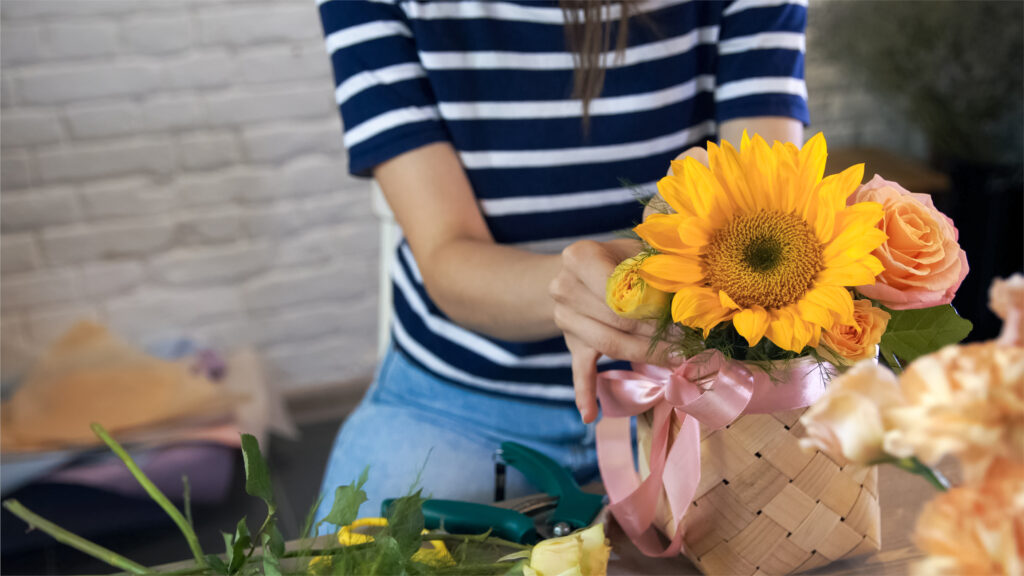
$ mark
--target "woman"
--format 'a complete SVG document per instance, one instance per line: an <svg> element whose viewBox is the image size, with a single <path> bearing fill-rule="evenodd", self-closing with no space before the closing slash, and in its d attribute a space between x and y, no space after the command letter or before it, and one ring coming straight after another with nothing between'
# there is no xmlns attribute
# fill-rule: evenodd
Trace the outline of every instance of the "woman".
<svg viewBox="0 0 1024 576"><path fill-rule="evenodd" d="M365 399L340 430L323 479L320 518L328 512L335 486L352 482L366 465L371 469L363 515L378 515L382 498L402 495L419 476L427 495L488 502L493 498L493 452L503 440L513 440L543 451L574 472L580 482L596 479L592 424L598 414L594 390L596 372L616 360L644 361L652 326L617 318L604 304L604 283L615 264L640 249L634 240L614 240L611 233L636 225L644 210L624 181L635 183L648 193L679 151L702 158L702 143L717 136L737 142L743 128L772 139L800 142L807 112L802 74L806 8L797 0L740 0L734 3L659 1L421 2L327 0L319 6L334 70L351 173L377 179L404 233L393 270L394 302L393 343ZM519 476L509 474L511 496L530 490Z"/></svg>

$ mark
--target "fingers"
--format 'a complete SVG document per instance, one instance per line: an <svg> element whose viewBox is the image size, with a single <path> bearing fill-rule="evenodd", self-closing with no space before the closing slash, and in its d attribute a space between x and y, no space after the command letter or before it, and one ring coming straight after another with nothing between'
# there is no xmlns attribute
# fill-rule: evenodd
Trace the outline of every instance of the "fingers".
<svg viewBox="0 0 1024 576"><path fill-rule="evenodd" d="M556 306L563 306L574 310L581 314L613 327L620 331L649 337L653 335L656 329L656 322L636 320L621 317L609 308L604 299L604 294L597 295L589 291L584 284L575 277L570 275L561 275L554 280L549 291L556 302Z"/></svg>
<svg viewBox="0 0 1024 576"><path fill-rule="evenodd" d="M563 267L582 282L590 292L604 296L607 281L614 269L619 263L611 253L596 242L590 241L581 241L569 245L562 253Z"/></svg>
<svg viewBox="0 0 1024 576"><path fill-rule="evenodd" d="M597 419L598 409L596 397L596 385L597 369L596 364L599 354L581 343L577 343L569 348L572 350L572 370L576 404L584 423L590 423ZM567 343L572 337L566 336Z"/></svg>
<svg viewBox="0 0 1024 576"><path fill-rule="evenodd" d="M595 351L615 359L642 363L657 362L661 359L647 353L650 347L650 337L623 332L577 312L564 306L556 307L556 321L566 334L567 343L570 336L574 337Z"/></svg>

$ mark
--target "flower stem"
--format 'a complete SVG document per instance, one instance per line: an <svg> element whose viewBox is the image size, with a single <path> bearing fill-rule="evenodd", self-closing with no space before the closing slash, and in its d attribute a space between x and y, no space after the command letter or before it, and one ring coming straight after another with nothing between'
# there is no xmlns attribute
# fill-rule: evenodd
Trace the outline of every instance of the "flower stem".
<svg viewBox="0 0 1024 576"><path fill-rule="evenodd" d="M109 434L101 425L94 423L90 426L93 431L124 463L135 479L145 490L150 497L167 513L182 532L197 563L201 567L206 567L207 563L195 532L193 528L182 514L159 489L142 471L123 447L115 440Z"/></svg>
<svg viewBox="0 0 1024 576"><path fill-rule="evenodd" d="M58 541L117 568L133 574L148 574L153 572L149 569L110 550L83 538L35 514L21 504L16 500L8 500L3 502L3 507L28 524L30 528L37 528Z"/></svg>
<svg viewBox="0 0 1024 576"><path fill-rule="evenodd" d="M909 472L923 477L938 490L944 492L950 490L950 483L939 471L928 466L923 463L916 457L912 457L896 459L894 463L898 467Z"/></svg>

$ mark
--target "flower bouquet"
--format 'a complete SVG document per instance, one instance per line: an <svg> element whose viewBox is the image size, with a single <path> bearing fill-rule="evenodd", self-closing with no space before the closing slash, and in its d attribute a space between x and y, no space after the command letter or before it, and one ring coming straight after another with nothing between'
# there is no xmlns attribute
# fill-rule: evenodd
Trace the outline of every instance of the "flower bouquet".
<svg viewBox="0 0 1024 576"><path fill-rule="evenodd" d="M662 353L656 365L633 365L633 370L603 372L597 389L604 417L598 426L599 463L614 515L638 548L650 555L671 556L682 552L706 573L783 574L810 569L843 558L880 549L877 471L799 444L805 431L799 417L824 394L829 380L859 360L883 357L895 372L912 359L963 339L971 328L949 305L968 268L952 222L935 209L929 196L910 192L877 176L862 187L863 164L825 177L826 141L819 133L802 147L744 135L739 150L727 142L708 144L708 166L691 157L672 163L672 173L659 182L655 212L633 230L644 243L644 251L620 264L608 281L607 304L621 316L659 322L651 348ZM640 474L633 468L629 417L637 416ZM657 532L671 540L665 547Z"/></svg>

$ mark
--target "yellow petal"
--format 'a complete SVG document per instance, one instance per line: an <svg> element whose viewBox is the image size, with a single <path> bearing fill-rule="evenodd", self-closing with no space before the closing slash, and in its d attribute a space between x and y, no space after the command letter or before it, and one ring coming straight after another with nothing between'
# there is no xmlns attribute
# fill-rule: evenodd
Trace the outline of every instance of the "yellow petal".
<svg viewBox="0 0 1024 576"><path fill-rule="evenodd" d="M854 317L854 308L852 296L848 290L842 287L822 285L818 285L809 290L804 296L805 299L812 303L819 305L836 314L840 321L843 323L851 325L855 322Z"/></svg>
<svg viewBox="0 0 1024 576"><path fill-rule="evenodd" d="M673 298L672 307L673 320L682 324L703 330L706 336L714 326L731 316L730 311L721 306L716 291L710 288L697 286L688 286L678 291Z"/></svg>
<svg viewBox="0 0 1024 576"><path fill-rule="evenodd" d="M740 310L740 306L736 304L728 294L724 291L719 291L719 297L720 303L724 308Z"/></svg>
<svg viewBox="0 0 1024 576"><path fill-rule="evenodd" d="M883 271L884 267L878 259L873 256L867 256L861 259L839 266L830 266L819 272L816 278L816 284L852 287L856 286L871 285L875 283L875 277Z"/></svg>
<svg viewBox="0 0 1024 576"><path fill-rule="evenodd" d="M764 335L769 325L769 316L765 309L759 306L754 307L742 310L735 315L732 319L735 328L738 333L745 338L750 346L756 345Z"/></svg>
<svg viewBox="0 0 1024 576"><path fill-rule="evenodd" d="M649 285L659 290L667 292L676 292L685 287L701 283L705 277L699 259L669 254L657 254L644 259L640 266L640 276Z"/></svg>
<svg viewBox="0 0 1024 576"><path fill-rule="evenodd" d="M658 193L675 212L686 217L691 217L695 215L687 198L688 193L685 188L686 180L680 175L670 175L662 178L657 182Z"/></svg>
<svg viewBox="0 0 1024 576"><path fill-rule="evenodd" d="M678 231L685 217L675 214L651 214L644 222L635 227L634 231L646 242L660 252L674 253L688 250L681 240Z"/></svg>
<svg viewBox="0 0 1024 576"><path fill-rule="evenodd" d="M744 177L737 150L729 143L723 142L721 148L712 143L708 144L709 165L724 193L717 206L724 211L729 210L727 216L731 216L733 211L738 210L744 212L754 211L758 208L758 203L751 193Z"/></svg>
<svg viewBox="0 0 1024 576"><path fill-rule="evenodd" d="M686 246L693 248L699 248L704 246L710 242L712 232L709 228L709 222L705 219L695 217L686 219L679 225L678 232L679 237Z"/></svg>
<svg viewBox="0 0 1024 576"><path fill-rule="evenodd" d="M834 324L834 315L826 307L803 298L797 302L797 307L799 315L808 321L813 322L826 329L831 328Z"/></svg>
<svg viewBox="0 0 1024 576"><path fill-rule="evenodd" d="M860 184L863 177L863 164L857 164L838 174L825 177L818 185L813 195L817 200L813 198L807 203L807 211L804 215L805 220L814 223L818 239L823 243L827 242L833 237L835 215L846 207L847 198L853 193Z"/></svg>

